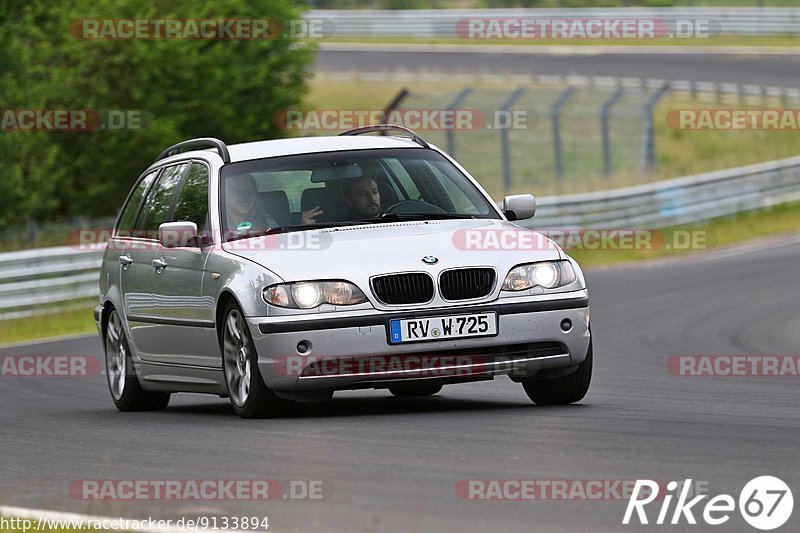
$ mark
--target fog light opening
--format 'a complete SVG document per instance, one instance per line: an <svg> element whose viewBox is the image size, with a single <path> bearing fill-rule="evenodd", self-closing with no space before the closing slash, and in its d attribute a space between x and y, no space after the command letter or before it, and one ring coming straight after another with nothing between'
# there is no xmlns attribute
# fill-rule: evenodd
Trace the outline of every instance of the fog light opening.
<svg viewBox="0 0 800 533"><path fill-rule="evenodd" d="M572 321L566 318L561 321L561 322L560 326L563 332L568 333L572 328Z"/></svg>
<svg viewBox="0 0 800 533"><path fill-rule="evenodd" d="M305 341L300 341L297 345L296 349L299 354L304 354L308 353L311 349L311 344L309 341L303 340Z"/></svg>

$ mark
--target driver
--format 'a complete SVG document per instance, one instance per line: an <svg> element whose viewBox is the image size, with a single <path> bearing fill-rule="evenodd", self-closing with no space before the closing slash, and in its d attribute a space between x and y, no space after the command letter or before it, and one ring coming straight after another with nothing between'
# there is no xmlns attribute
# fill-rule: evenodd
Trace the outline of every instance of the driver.
<svg viewBox="0 0 800 533"><path fill-rule="evenodd" d="M380 194L376 179L370 175L350 180L345 184L344 189L345 201L351 209L356 219L364 219L375 218L379 216L381 212L380 201Z"/></svg>

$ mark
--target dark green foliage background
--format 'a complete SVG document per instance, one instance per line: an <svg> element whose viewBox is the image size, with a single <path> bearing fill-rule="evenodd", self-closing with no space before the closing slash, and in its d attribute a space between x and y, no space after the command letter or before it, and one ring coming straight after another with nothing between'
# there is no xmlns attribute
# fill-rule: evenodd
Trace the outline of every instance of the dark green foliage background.
<svg viewBox="0 0 800 533"><path fill-rule="evenodd" d="M287 21L301 17L299 9L287 0L221 0L207 3L183 1L121 0L24 1L0 0L0 109L140 109L146 117L144 128L138 131L56 132L0 132L0 229L23 225L27 220L45 221L72 216L105 216L115 214L135 179L167 145L192 137L215 136L229 143L278 137L283 134L271 121L277 111L298 105L307 92L306 81L313 58L313 49L281 35L274 39L231 41L187 40L82 40L69 33L70 23L78 19L117 18L173 19L178 18L254 18Z"/></svg>

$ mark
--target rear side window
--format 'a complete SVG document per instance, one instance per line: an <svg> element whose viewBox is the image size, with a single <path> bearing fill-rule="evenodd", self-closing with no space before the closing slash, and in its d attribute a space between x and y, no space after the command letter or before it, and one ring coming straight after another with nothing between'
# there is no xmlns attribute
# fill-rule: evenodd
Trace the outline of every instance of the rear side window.
<svg viewBox="0 0 800 533"><path fill-rule="evenodd" d="M204 164L198 163L193 163L190 168L179 195L176 205L173 221L183 221L194 222L197 226L199 235L204 233L207 218L208 206L208 187L209 173L208 169Z"/></svg>
<svg viewBox="0 0 800 533"><path fill-rule="evenodd" d="M189 162L183 164L175 165L165 168L155 185L149 192L136 223L136 232L156 239L158 228L161 224L169 221L173 198L184 171L188 168Z"/></svg>
<svg viewBox="0 0 800 533"><path fill-rule="evenodd" d="M143 178L139 182L133 190L121 214L116 234L122 236L131 236L135 220L145 194L149 188L159 171L157 170L148 174Z"/></svg>

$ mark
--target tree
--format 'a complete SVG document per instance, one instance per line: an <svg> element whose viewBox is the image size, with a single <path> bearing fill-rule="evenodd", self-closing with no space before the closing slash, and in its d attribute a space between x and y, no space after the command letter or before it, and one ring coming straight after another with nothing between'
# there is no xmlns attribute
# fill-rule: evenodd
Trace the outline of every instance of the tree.
<svg viewBox="0 0 800 533"><path fill-rule="evenodd" d="M221 0L207 5L186 1L156 3L145 0L77 0L66 4L35 1L24 3L6 0L0 2L0 107L4 110L77 110L108 111L132 111L131 117L143 117L142 128L122 131L1 131L0 152L4 164L0 177L0 227L18 225L28 219L44 220L67 215L109 216L119 208L133 181L165 146L191 137L216 136L229 143L283 136L271 119L276 112L297 105L305 95L314 50L284 30L265 38L246 40L173 39L82 39L80 19L268 19L286 30L301 14L288 0Z"/></svg>

